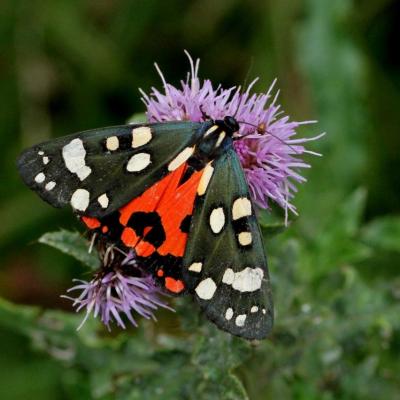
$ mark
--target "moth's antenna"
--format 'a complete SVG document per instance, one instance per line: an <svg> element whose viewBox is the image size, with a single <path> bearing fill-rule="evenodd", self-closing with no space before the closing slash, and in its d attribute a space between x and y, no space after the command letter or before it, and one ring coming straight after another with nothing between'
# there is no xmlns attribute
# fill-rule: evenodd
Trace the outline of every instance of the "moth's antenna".
<svg viewBox="0 0 400 400"><path fill-rule="evenodd" d="M294 147L287 143L283 140L277 136L266 130L266 126L265 123L260 123L262 124L257 125L244 121L237 121L238 123L245 124L255 127L257 131L260 135L265 134L269 134L283 144L287 146L293 150L296 154L299 154Z"/></svg>

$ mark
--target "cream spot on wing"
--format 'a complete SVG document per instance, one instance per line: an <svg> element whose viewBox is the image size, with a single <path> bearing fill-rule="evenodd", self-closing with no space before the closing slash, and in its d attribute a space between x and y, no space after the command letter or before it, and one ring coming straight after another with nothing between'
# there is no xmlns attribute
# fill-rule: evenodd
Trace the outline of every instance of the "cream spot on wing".
<svg viewBox="0 0 400 400"><path fill-rule="evenodd" d="M251 244L252 242L252 236L251 232L241 232L238 236L238 240L241 246L247 246Z"/></svg>
<svg viewBox="0 0 400 400"><path fill-rule="evenodd" d="M109 199L106 193L105 193L100 196L99 195L98 199L97 199L101 207L105 209L106 208L108 207L109 203Z"/></svg>
<svg viewBox="0 0 400 400"><path fill-rule="evenodd" d="M246 216L250 216L252 214L252 210L251 203L249 199L245 197L242 197L235 200L232 207L232 214L233 220L236 220Z"/></svg>
<svg viewBox="0 0 400 400"><path fill-rule="evenodd" d="M136 128L132 129L132 148L136 148L142 146L146 144L152 139L152 135L151 130L149 127L138 127L140 128Z"/></svg>
<svg viewBox="0 0 400 400"><path fill-rule="evenodd" d="M231 268L227 268L224 273L222 280L223 283L230 285L233 283L235 277L235 273L234 272Z"/></svg>
<svg viewBox="0 0 400 400"><path fill-rule="evenodd" d="M232 287L236 290L243 292L251 292L260 289L264 273L261 268L252 268L248 267L243 270L235 273L235 278L233 284L232 282Z"/></svg>
<svg viewBox="0 0 400 400"><path fill-rule="evenodd" d="M36 183L40 183L39 184L44 182L45 180L45 174L41 172L37 174L34 179Z"/></svg>
<svg viewBox="0 0 400 400"><path fill-rule="evenodd" d="M265 314L266 314L266 310L264 309L262 309L262 313Z"/></svg>
<svg viewBox="0 0 400 400"><path fill-rule="evenodd" d="M202 268L202 263L200 262L195 262L191 264L188 269L190 271L197 272L197 273L201 272Z"/></svg>
<svg viewBox="0 0 400 400"><path fill-rule="evenodd" d="M151 163L151 159L150 154L146 153L138 153L131 157L127 165L127 171L132 172L138 172L143 170Z"/></svg>
<svg viewBox="0 0 400 400"><path fill-rule="evenodd" d="M197 293L198 297L204 300L209 300L213 297L217 287L215 283L212 278L206 278L199 283L196 288L195 291Z"/></svg>
<svg viewBox="0 0 400 400"><path fill-rule="evenodd" d="M199 184L197 190L197 194L201 196L202 195L204 195L206 191L214 171L213 167L210 161L210 163L208 163L204 169L203 173L199 182Z"/></svg>
<svg viewBox="0 0 400 400"><path fill-rule="evenodd" d="M106 141L106 148L110 151L114 151L118 149L119 147L119 140L117 136L110 136L112 137L108 137Z"/></svg>
<svg viewBox="0 0 400 400"><path fill-rule="evenodd" d="M170 171L174 171L184 163L191 157L194 152L195 147L191 147L187 147L178 154L175 158L175 159L170 162L168 166L168 170Z"/></svg>
<svg viewBox="0 0 400 400"><path fill-rule="evenodd" d="M226 134L223 130L219 135L218 139L215 145L216 148L220 146L226 135Z"/></svg>
<svg viewBox="0 0 400 400"><path fill-rule="evenodd" d="M231 319L233 316L233 310L232 308L228 308L225 313L225 319L227 320L231 320Z"/></svg>
<svg viewBox="0 0 400 400"><path fill-rule="evenodd" d="M44 155L44 151L38 151L38 155L43 156Z"/></svg>
<svg viewBox="0 0 400 400"><path fill-rule="evenodd" d="M217 234L221 232L225 224L225 215L222 207L214 208L210 215L209 222L211 228L213 232Z"/></svg>
<svg viewBox="0 0 400 400"><path fill-rule="evenodd" d="M56 182L52 181L48 182L45 186L45 188L47 191L51 191L56 186Z"/></svg>
<svg viewBox="0 0 400 400"><path fill-rule="evenodd" d="M252 312L250 313L256 313L258 310L258 306L252 306L250 311Z"/></svg>
<svg viewBox="0 0 400 400"><path fill-rule="evenodd" d="M73 208L80 211L85 211L87 208L89 204L89 199L90 195L88 191L84 189L77 189L73 194L70 202Z"/></svg>
<svg viewBox="0 0 400 400"><path fill-rule="evenodd" d="M49 157L45 156L42 157L43 164L45 164L45 165L49 163L50 159L49 161Z"/></svg>
<svg viewBox="0 0 400 400"><path fill-rule="evenodd" d="M222 282L232 286L232 288L241 292L252 292L258 290L261 286L264 273L261 268L253 268L247 267L239 272L233 272L233 270L229 269L226 270L223 277Z"/></svg>
<svg viewBox="0 0 400 400"><path fill-rule="evenodd" d="M246 315L244 314L240 314L242 315L238 315L235 320L235 324L240 327L243 327L245 323L246 317Z"/></svg>
<svg viewBox="0 0 400 400"><path fill-rule="evenodd" d="M76 138L62 148L62 155L66 166L69 171L77 175L82 182L85 179L90 175L91 171L90 167L86 166L85 161L86 151L84 147L81 139Z"/></svg>
<svg viewBox="0 0 400 400"><path fill-rule="evenodd" d="M205 132L204 137L206 137L216 130L217 128L218 130L218 125L214 125L212 126Z"/></svg>

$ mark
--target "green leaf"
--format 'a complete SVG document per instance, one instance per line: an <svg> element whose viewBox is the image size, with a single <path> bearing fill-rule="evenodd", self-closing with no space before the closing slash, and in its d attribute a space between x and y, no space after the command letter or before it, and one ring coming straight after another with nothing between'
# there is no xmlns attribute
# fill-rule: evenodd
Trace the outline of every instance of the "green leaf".
<svg viewBox="0 0 400 400"><path fill-rule="evenodd" d="M342 232L345 236L350 237L355 234L358 230L361 222L361 218L363 214L365 208L366 198L366 190L362 188L359 188L346 198L343 203L338 205L334 210L332 221L337 231Z"/></svg>
<svg viewBox="0 0 400 400"><path fill-rule="evenodd" d="M90 243L80 233L63 230L56 232L50 232L45 234L39 238L39 242L53 247L77 259L90 268L96 270L99 266L99 258L95 249L94 248L90 254L89 251Z"/></svg>
<svg viewBox="0 0 400 400"><path fill-rule="evenodd" d="M250 354L250 347L248 343L241 339L226 334L215 329L217 328L211 328L211 334L199 338L196 346L192 355L192 362L198 370L197 374L202 378L196 386L197 398L212 399L216 398L230 400L244 400L249 399L242 384L236 376L231 371L246 361Z"/></svg>
<svg viewBox="0 0 400 400"><path fill-rule="evenodd" d="M23 333L27 333L29 329L30 323L33 319L37 318L40 314L40 309L37 307L26 307L14 305L13 303L9 302L4 299L0 298L0 325L9 329L15 332Z"/></svg>
<svg viewBox="0 0 400 400"><path fill-rule="evenodd" d="M362 240L371 246L385 251L391 251L400 252L400 216L389 216L380 218L374 220L365 227L362 231Z"/></svg>
<svg viewBox="0 0 400 400"><path fill-rule="evenodd" d="M77 332L76 328L81 320L82 315L51 310L47 311L43 311L39 307L18 305L12 303L0 298L0 326L4 327L15 332L26 336L30 338L35 348L43 351L60 361L69 362L77 356L77 349L79 342L88 340L90 342L94 342L90 338L92 333L91 328L95 326L90 320L87 329Z"/></svg>
<svg viewBox="0 0 400 400"><path fill-rule="evenodd" d="M310 258L306 264L310 268L309 273L321 273L345 264L359 262L368 258L371 254L371 249L358 239L360 228L361 218L364 210L366 195L365 189L358 189L340 203L334 208L327 224L324 232L312 239L312 246L313 251L307 251L305 256Z"/></svg>
<svg viewBox="0 0 400 400"><path fill-rule="evenodd" d="M267 238L271 238L273 236L283 232L288 228L282 216L278 216L273 213L263 210L259 210L257 214L257 219L261 229L263 236Z"/></svg>

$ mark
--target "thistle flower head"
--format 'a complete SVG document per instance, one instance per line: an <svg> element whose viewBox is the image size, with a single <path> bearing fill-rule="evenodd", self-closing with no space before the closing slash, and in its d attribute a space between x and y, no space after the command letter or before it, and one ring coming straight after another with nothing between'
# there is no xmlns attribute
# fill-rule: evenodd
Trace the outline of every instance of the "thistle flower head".
<svg viewBox="0 0 400 400"><path fill-rule="evenodd" d="M161 291L155 284L153 278L149 275L145 275L143 271L139 268L132 254L128 254L117 267L113 262L113 268L103 268L99 270L91 281L75 280L78 283L67 291L70 292L77 291L81 293L76 297L62 296L73 301L73 305L77 312L83 309L86 309L86 314L78 328L79 330L86 321L90 315L100 318L103 323L110 329L110 324L115 321L119 327L126 328L123 316L133 324L131 325L137 326L137 322L131 313L136 313L147 319L151 319L156 320L153 312L159 307L167 308L171 310L160 298Z"/></svg>
<svg viewBox="0 0 400 400"><path fill-rule="evenodd" d="M302 160L301 156L307 153L315 155L320 155L306 149L304 145L307 141L319 139L322 135L312 138L299 138L296 131L299 126L316 122L306 121L301 122L291 121L281 110L277 102L279 92L272 98L275 80L266 93L258 94L251 94L251 90L257 80L254 80L244 92L240 88L232 87L226 90L220 86L214 87L211 81L207 79L201 81L198 76L199 66L199 59L194 63L190 55L186 52L190 62L191 70L185 81L181 81L179 88L167 83L157 64L156 67L163 81L164 93L153 87L149 95L141 90L143 100L147 109L147 117L150 122L180 120L203 121L208 117L215 119L222 119L226 116L234 116L239 123L240 129L234 142L234 146L245 172L251 194L254 201L259 207L269 208L272 200L285 210L286 219L288 210L296 214L296 208L291 202L297 190L296 184L307 181L297 170L307 168L311 166Z"/></svg>

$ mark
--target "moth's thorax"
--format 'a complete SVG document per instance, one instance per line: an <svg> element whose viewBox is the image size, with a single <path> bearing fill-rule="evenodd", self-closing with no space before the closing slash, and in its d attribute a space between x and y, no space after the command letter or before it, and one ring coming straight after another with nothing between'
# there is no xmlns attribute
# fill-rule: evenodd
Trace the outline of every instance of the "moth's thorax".
<svg viewBox="0 0 400 400"><path fill-rule="evenodd" d="M196 161L203 165L215 158L226 150L232 143L232 135L239 129L239 125L233 117L225 117L224 120L220 120L210 121L204 125L204 131L200 138L198 143L197 143L193 157Z"/></svg>

